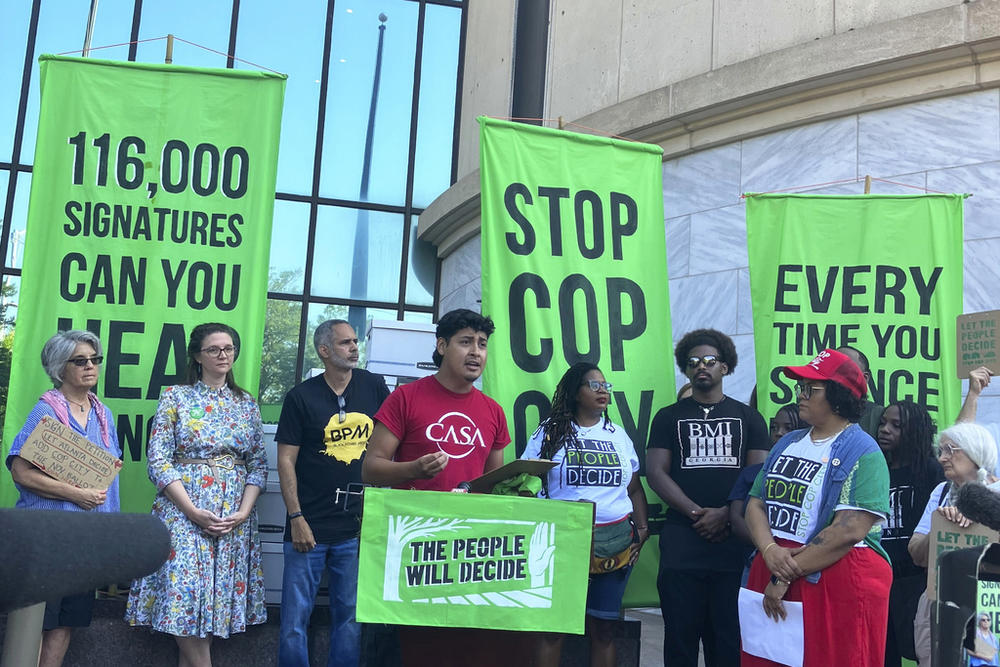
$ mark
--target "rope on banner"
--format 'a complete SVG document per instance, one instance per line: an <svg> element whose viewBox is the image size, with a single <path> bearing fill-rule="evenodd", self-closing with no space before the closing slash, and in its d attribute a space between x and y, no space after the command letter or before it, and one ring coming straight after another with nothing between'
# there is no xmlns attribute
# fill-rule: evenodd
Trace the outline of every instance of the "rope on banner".
<svg viewBox="0 0 1000 667"><path fill-rule="evenodd" d="M797 190L809 190L833 185L848 184L865 182L865 194L870 194L870 190L871 182L875 181L888 184L922 191L926 193L941 194L950 194L945 192L934 190L924 186L920 186L874 177L869 175L862 178L844 179L808 185L797 186L769 191L750 193L744 193L740 195L741 199L760 195L790 192Z"/></svg>
<svg viewBox="0 0 1000 667"><path fill-rule="evenodd" d="M282 72L239 58L234 55L213 49L182 38L175 35L165 35L161 37L150 38L97 47L90 47L90 51L94 51L102 49L112 48L162 40L167 40L170 38L215 54L223 56L256 68L268 71L277 74L283 74ZM73 51L63 52L56 55L63 55L82 54L83 50L71 50Z"/></svg>
<svg viewBox="0 0 1000 667"><path fill-rule="evenodd" d="M643 143L630 138L615 134L599 129L593 128L569 121L566 121L561 117L553 119L545 118L509 117L487 116L499 120L520 122L530 122L534 121L544 123L551 123L556 125L557 129L563 130L567 126L571 126L583 129L605 137L613 138L636 143Z"/></svg>

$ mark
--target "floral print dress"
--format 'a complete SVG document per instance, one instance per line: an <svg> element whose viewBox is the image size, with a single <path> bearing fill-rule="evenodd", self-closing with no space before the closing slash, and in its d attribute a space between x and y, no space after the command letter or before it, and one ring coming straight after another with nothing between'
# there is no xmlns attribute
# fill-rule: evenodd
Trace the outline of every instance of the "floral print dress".
<svg viewBox="0 0 1000 667"><path fill-rule="evenodd" d="M131 626L145 626L177 636L225 637L245 630L247 625L265 623L264 586L256 508L247 520L227 534L214 539L191 521L162 493L165 486L179 479L194 505L223 517L238 511L246 484L266 488L267 464L261 431L261 419L257 403L250 397L239 398L226 386L216 390L200 382L192 386L180 385L166 388L161 395L148 446L148 475L158 490L151 511L163 521L170 532L172 548L168 559L158 571L132 583L125 618ZM208 459L227 456L245 461L245 466L219 461L213 469L206 463L179 463L180 459Z"/></svg>

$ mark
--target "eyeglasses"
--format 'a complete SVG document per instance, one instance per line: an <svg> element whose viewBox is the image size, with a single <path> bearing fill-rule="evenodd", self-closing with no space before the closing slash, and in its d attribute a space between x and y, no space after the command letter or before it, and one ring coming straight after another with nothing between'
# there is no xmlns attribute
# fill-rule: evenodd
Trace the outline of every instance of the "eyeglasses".
<svg viewBox="0 0 1000 667"><path fill-rule="evenodd" d="M593 380L587 380L583 382L587 386L594 392L598 392L602 389L609 394L612 388L612 383Z"/></svg>
<svg viewBox="0 0 1000 667"><path fill-rule="evenodd" d="M817 386L800 383L795 384L795 390L797 395L806 399L810 399L813 393L816 391L825 389L825 387L821 385Z"/></svg>
<svg viewBox="0 0 1000 667"><path fill-rule="evenodd" d="M201 349L200 352L210 356L220 358L224 356L233 356L238 352L238 348L232 345L229 345L224 347L213 346Z"/></svg>
<svg viewBox="0 0 1000 667"><path fill-rule="evenodd" d="M84 368L90 363L96 366L101 365L105 357L101 356L96 356L92 357L81 357L68 359L67 362L73 364L78 367Z"/></svg>
<svg viewBox="0 0 1000 667"><path fill-rule="evenodd" d="M692 356L687 361L687 368L692 370L697 368L701 363L707 368L713 368L720 361L716 355L704 355L706 356L698 357Z"/></svg>
<svg viewBox="0 0 1000 667"><path fill-rule="evenodd" d="M961 448L948 443L940 444L939 452L939 456L943 458L952 458L956 452L960 452L965 451Z"/></svg>
<svg viewBox="0 0 1000 667"><path fill-rule="evenodd" d="M343 395L337 395L339 414L339 423L343 424L346 419L346 402Z"/></svg>

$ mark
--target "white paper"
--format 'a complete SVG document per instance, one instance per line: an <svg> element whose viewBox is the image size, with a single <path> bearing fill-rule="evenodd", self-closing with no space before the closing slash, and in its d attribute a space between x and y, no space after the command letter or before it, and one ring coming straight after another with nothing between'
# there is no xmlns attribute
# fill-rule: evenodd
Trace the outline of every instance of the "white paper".
<svg viewBox="0 0 1000 667"><path fill-rule="evenodd" d="M742 646L743 651L791 667L803 667L804 634L802 602L782 601L787 617L777 622L765 614L763 607L763 594L741 587L739 594L739 615Z"/></svg>

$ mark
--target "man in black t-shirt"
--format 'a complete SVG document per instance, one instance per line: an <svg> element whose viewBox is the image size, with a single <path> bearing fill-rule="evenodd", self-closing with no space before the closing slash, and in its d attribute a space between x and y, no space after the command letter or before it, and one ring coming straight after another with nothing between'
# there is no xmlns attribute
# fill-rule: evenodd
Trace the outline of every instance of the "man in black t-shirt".
<svg viewBox="0 0 1000 667"><path fill-rule="evenodd" d="M283 584L278 662L282 667L309 666L307 628L324 568L328 571L331 621L329 664L357 665L360 658L361 630L355 619L361 504L361 462L374 426L372 418L389 393L383 377L358 368L358 338L348 321L330 319L317 327L313 342L325 369L323 374L306 380L289 391L283 405L276 436L281 489L288 514L285 531Z"/></svg>
<svg viewBox="0 0 1000 667"><path fill-rule="evenodd" d="M739 665L738 591L744 561L742 545L729 531L727 498L743 467L763 462L772 442L763 418L752 408L723 394L722 378L734 371L738 357L731 338L713 329L699 329L686 334L674 349L677 363L692 384L692 396L660 410L652 422L646 453L647 479L653 490L669 505L660 539L661 559L658 586L664 623L664 665L694 667L698 666L699 642L703 642L706 667Z"/></svg>

